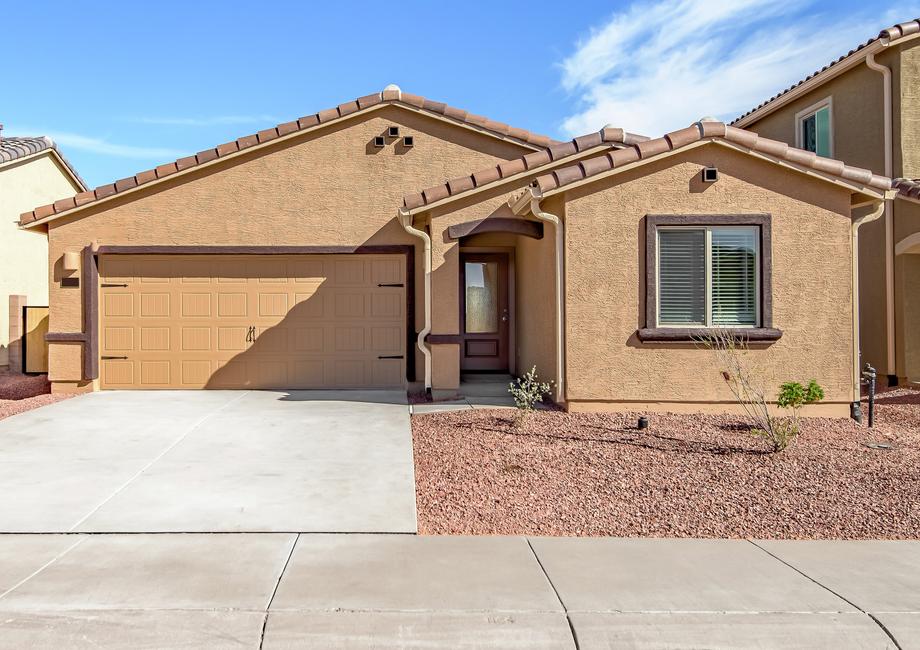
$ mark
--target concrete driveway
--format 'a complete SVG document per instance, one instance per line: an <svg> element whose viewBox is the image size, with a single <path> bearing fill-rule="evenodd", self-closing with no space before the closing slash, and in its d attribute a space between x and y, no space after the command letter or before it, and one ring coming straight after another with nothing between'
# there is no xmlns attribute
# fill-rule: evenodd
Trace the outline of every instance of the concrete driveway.
<svg viewBox="0 0 920 650"><path fill-rule="evenodd" d="M414 474L409 417L404 393L379 391L188 391L103 392L84 395L0 421L0 532L416 532Z"/></svg>

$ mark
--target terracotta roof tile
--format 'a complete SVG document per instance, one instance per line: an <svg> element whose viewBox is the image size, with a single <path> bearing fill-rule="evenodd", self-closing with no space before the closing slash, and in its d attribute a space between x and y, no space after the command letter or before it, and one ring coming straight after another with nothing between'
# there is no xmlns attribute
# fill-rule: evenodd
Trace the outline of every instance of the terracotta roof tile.
<svg viewBox="0 0 920 650"><path fill-rule="evenodd" d="M72 208L76 205L74 196L68 198L59 200L54 202L53 207L54 211L57 212L63 211Z"/></svg>
<svg viewBox="0 0 920 650"><path fill-rule="evenodd" d="M258 142L261 143L267 142L276 139L278 136L278 132L276 128L272 128L268 129L262 130L257 133Z"/></svg>
<svg viewBox="0 0 920 650"><path fill-rule="evenodd" d="M175 162L161 165L155 168L157 178L162 178L170 175L177 172L177 166Z"/></svg>
<svg viewBox="0 0 920 650"><path fill-rule="evenodd" d="M498 165L479 170L469 175L472 183L465 191L483 186L530 170L534 170L554 162L566 159L595 147L605 145L610 148L627 147L636 155L636 150L630 144L640 144L650 140L646 137L630 133L618 128L606 127L599 132L580 136L568 142L560 143L553 143L546 149L529 153L517 159L502 162ZM447 187L444 184L423 190L420 194L412 194L404 198L403 207L410 210L419 208L448 196L454 196L458 193L452 190L434 191L438 188ZM424 203L419 206L416 201L417 196L422 196ZM478 116L468 116L468 120Z"/></svg>
<svg viewBox="0 0 920 650"><path fill-rule="evenodd" d="M197 164L203 164L212 160L218 158L218 153L216 149L207 149L196 154Z"/></svg>
<svg viewBox="0 0 920 650"><path fill-rule="evenodd" d="M521 158L508 161L504 161L497 166L500 174L503 179L525 171L530 167L527 163L525 158ZM545 155L545 152L535 152L534 156Z"/></svg>
<svg viewBox="0 0 920 650"><path fill-rule="evenodd" d="M115 191L118 192L138 186L134 176L121 179L115 182Z"/></svg>
<svg viewBox="0 0 920 650"><path fill-rule="evenodd" d="M499 180L502 176L497 165L492 167L483 169L476 172L471 175L477 188L478 187Z"/></svg>
<svg viewBox="0 0 920 650"><path fill-rule="evenodd" d="M544 150L528 154L519 159L525 169L532 169L547 164L553 160L553 158L549 152ZM504 177L510 174L503 174ZM510 163L502 163L506 165Z"/></svg>
<svg viewBox="0 0 920 650"><path fill-rule="evenodd" d="M124 178L116 184L105 185L90 192L84 192L71 208L80 206L141 184L165 177L183 170L220 158L301 130L318 126L383 103L390 103L406 105L430 112L460 123L489 131L495 135L511 138L520 143L535 148L546 148L557 143L546 136L537 134L480 116L471 114L464 110L416 95L402 92L398 87L389 86L381 92L366 95L353 101L278 125L198 153L136 174L131 182ZM3 138L0 142L0 162L54 145L48 139ZM23 214L19 222L24 225L62 211L51 205ZM490 171L478 172L470 177L470 182L457 183L458 187L482 181L499 173L496 167Z"/></svg>
<svg viewBox="0 0 920 650"><path fill-rule="evenodd" d="M235 152L239 150L237 142L233 141L234 142L225 143L217 146L217 150L218 156L223 156L228 155Z"/></svg>
<svg viewBox="0 0 920 650"><path fill-rule="evenodd" d="M197 158L194 156L188 156L179 159L176 161L176 165L177 171L181 171L188 168L198 165Z"/></svg>
<svg viewBox="0 0 920 650"><path fill-rule="evenodd" d="M277 125L277 129L279 136L283 136L296 131L299 130L298 122L296 120Z"/></svg>
<svg viewBox="0 0 920 650"><path fill-rule="evenodd" d="M894 188L902 192L914 192L920 197L920 184L900 179L901 183L874 174L868 170L849 166L839 161L816 156L813 152L804 151L719 122L698 122L690 127L667 134L663 137L614 150L602 155L580 161L575 164L555 169L551 174L538 177L537 184L541 190L555 189L627 164L650 158L685 147L702 140L724 140L758 153L766 154L791 163L843 179L857 185L864 185L881 192ZM697 133L697 137L693 137L693 130Z"/></svg>
<svg viewBox="0 0 920 650"><path fill-rule="evenodd" d="M892 181L892 188L897 190L900 196L907 198L920 201L920 180L916 179L913 180L905 178L897 178Z"/></svg>
<svg viewBox="0 0 920 650"><path fill-rule="evenodd" d="M452 195L475 188L474 182L471 176L461 176L447 181L447 185L451 194Z"/></svg>
<svg viewBox="0 0 920 650"><path fill-rule="evenodd" d="M88 190L78 194L74 197L76 206L80 206L93 201L96 199L94 191Z"/></svg>
<svg viewBox="0 0 920 650"><path fill-rule="evenodd" d="M135 177L138 184L142 184L156 180L157 176L155 170L147 170L137 174Z"/></svg>
<svg viewBox="0 0 920 650"><path fill-rule="evenodd" d="M920 18L899 24L880 31L878 35L853 49L816 71L743 114L733 120L732 124L737 123L780 99L800 86L830 70L851 56L880 41L884 44L888 45L900 39L920 32Z"/></svg>

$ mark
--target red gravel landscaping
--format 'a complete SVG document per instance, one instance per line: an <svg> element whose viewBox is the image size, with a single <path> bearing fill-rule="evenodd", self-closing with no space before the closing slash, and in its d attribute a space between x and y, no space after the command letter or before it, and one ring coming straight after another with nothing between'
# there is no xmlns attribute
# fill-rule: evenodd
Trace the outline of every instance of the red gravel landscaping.
<svg viewBox="0 0 920 650"><path fill-rule="evenodd" d="M0 372L0 419L65 399L70 395L50 395L50 385L46 375L40 375L30 376Z"/></svg>
<svg viewBox="0 0 920 650"><path fill-rule="evenodd" d="M749 434L737 416L652 414L650 429L642 433L633 427L639 414L585 414L537 411L518 429L514 428L512 410L471 410L412 416L420 534L513 534L598 536L808 538L920 538L920 391L899 388L879 395L875 429L851 421L820 418L803 420L803 434L785 451L774 455L761 440ZM875 443L891 446L887 450L866 446Z"/></svg>

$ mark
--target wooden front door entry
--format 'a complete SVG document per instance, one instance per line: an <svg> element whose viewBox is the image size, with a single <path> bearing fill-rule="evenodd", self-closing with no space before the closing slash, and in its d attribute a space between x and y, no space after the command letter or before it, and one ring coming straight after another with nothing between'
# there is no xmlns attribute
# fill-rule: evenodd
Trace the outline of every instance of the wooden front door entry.
<svg viewBox="0 0 920 650"><path fill-rule="evenodd" d="M510 319L508 281L508 255L501 253L461 253L460 267L461 371L508 371Z"/></svg>

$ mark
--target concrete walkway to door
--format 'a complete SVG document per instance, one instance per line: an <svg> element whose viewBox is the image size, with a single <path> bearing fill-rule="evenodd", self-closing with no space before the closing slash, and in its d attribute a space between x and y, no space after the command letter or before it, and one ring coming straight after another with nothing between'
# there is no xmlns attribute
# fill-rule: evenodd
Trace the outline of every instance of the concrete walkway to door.
<svg viewBox="0 0 920 650"><path fill-rule="evenodd" d="M405 393L382 391L138 391L91 393L0 421L0 532L373 532L414 533L416 529L414 474L411 435Z"/></svg>

